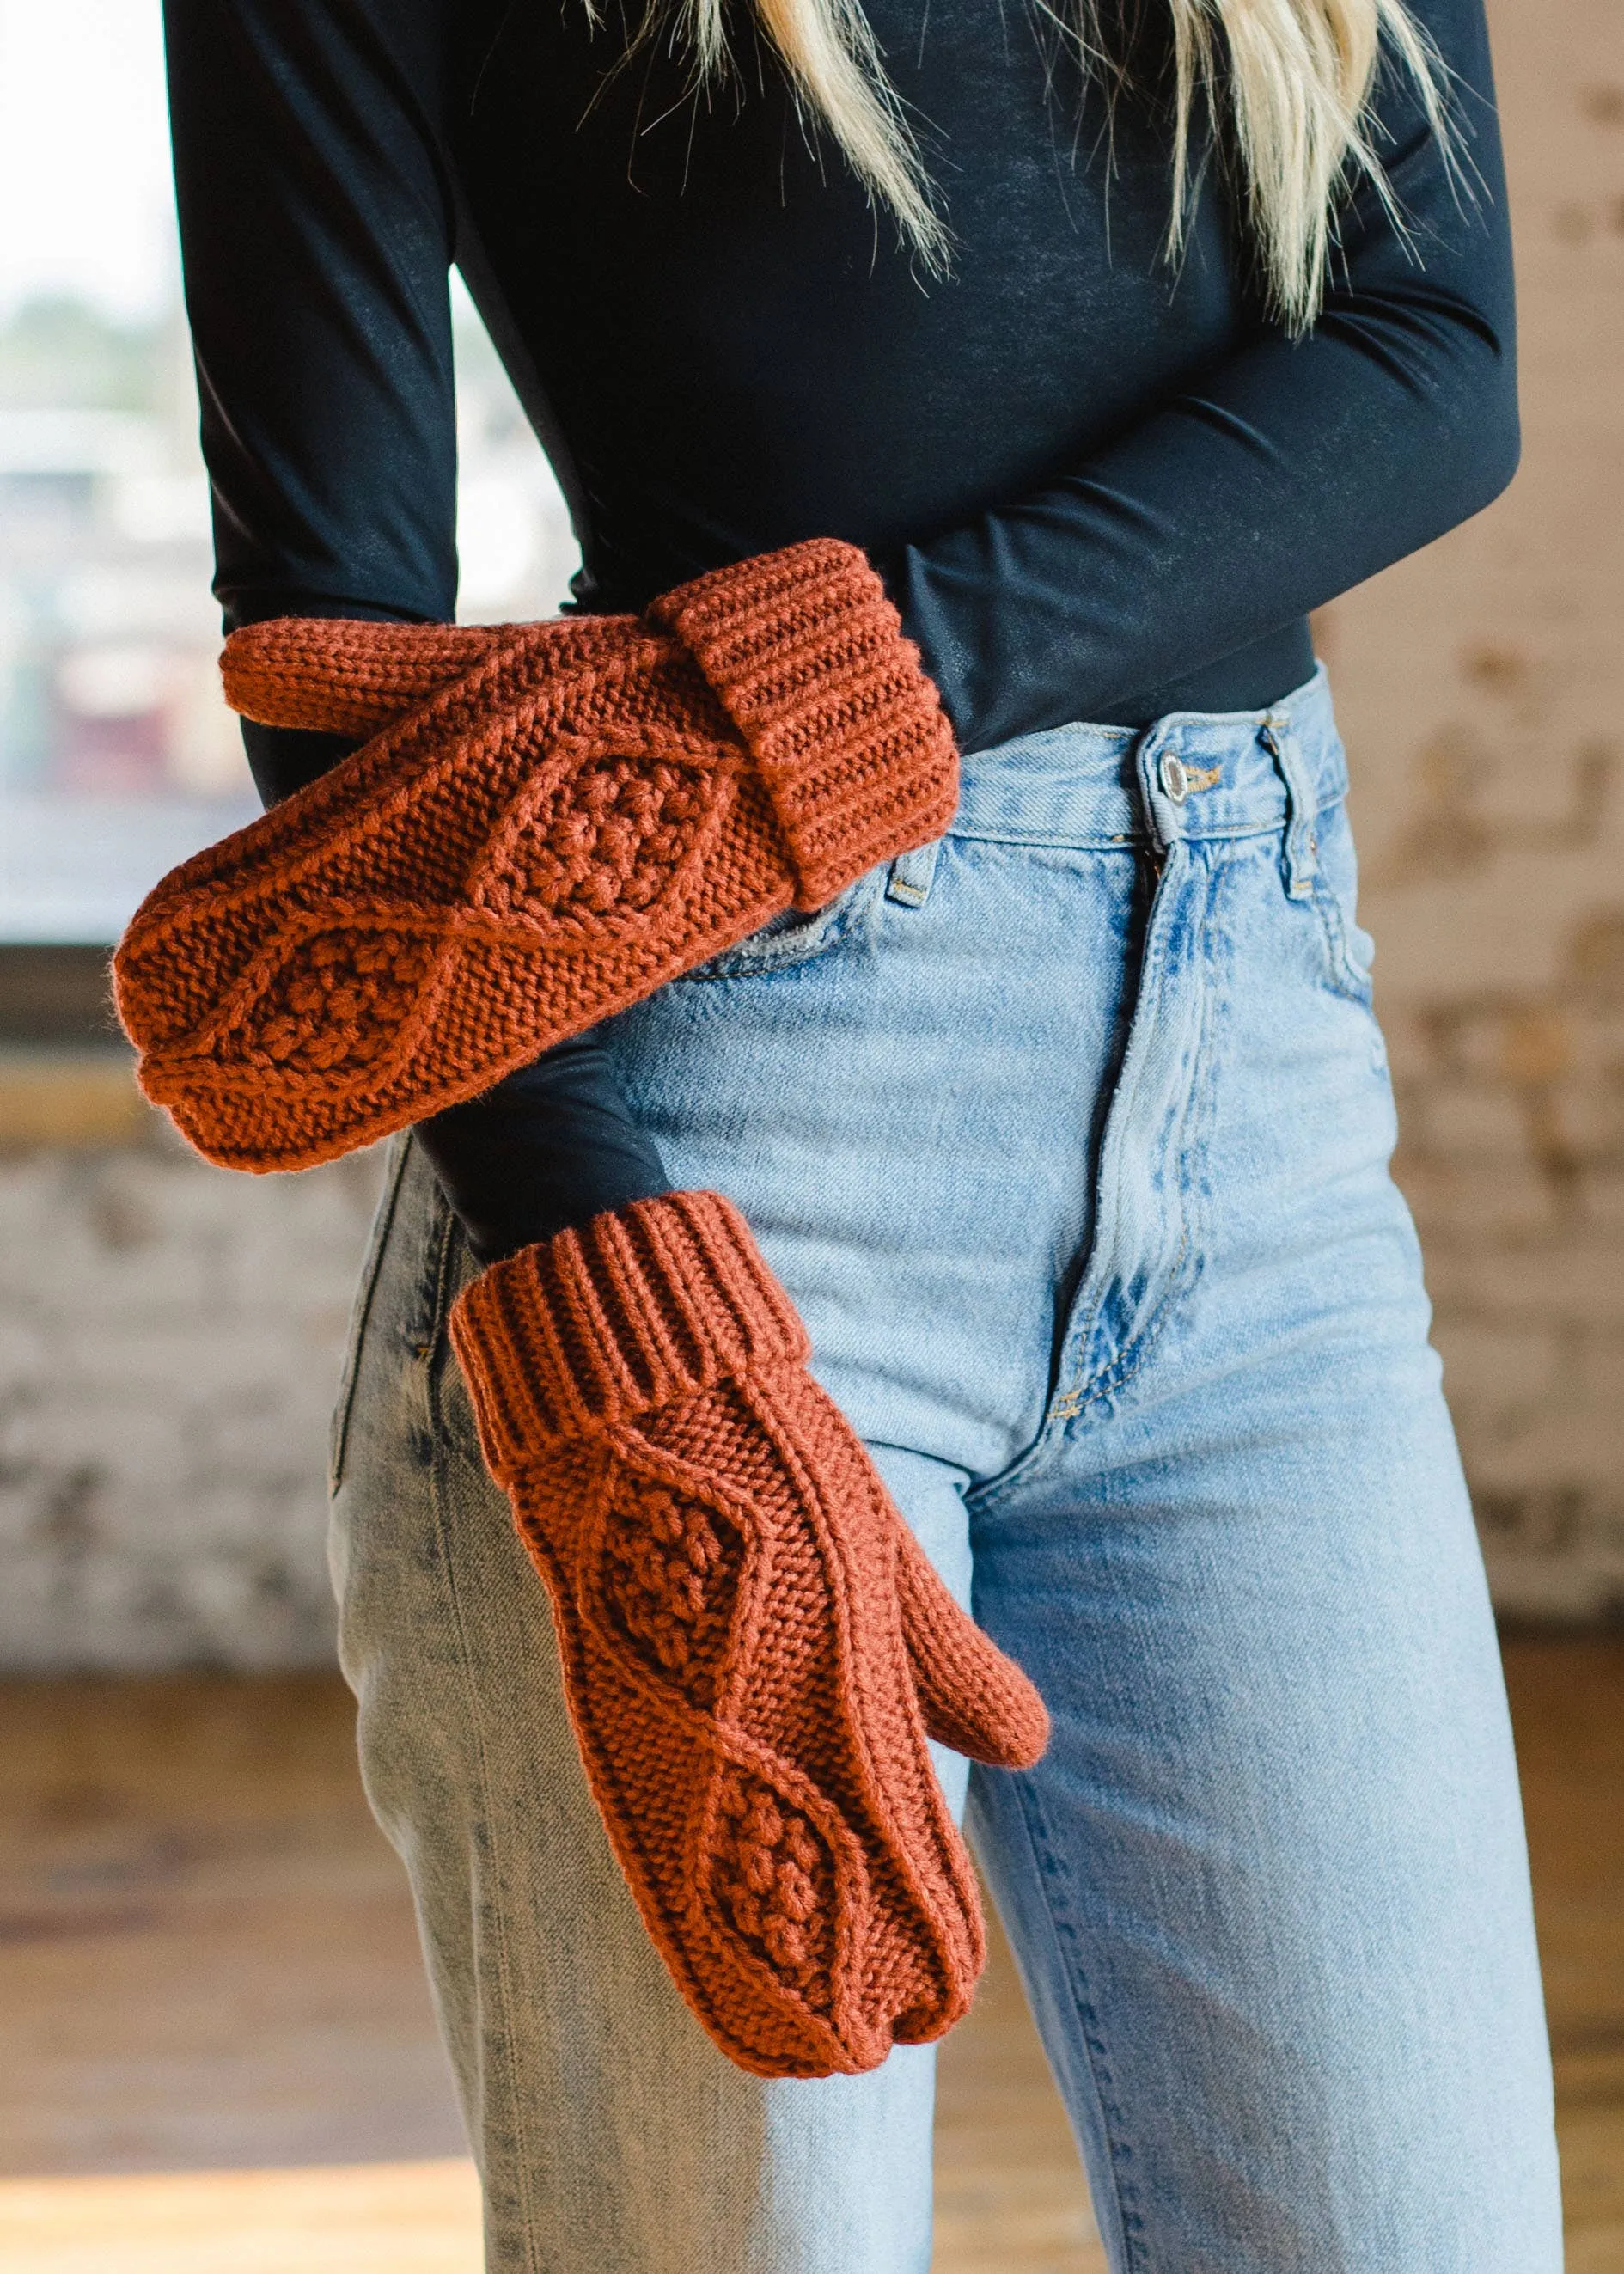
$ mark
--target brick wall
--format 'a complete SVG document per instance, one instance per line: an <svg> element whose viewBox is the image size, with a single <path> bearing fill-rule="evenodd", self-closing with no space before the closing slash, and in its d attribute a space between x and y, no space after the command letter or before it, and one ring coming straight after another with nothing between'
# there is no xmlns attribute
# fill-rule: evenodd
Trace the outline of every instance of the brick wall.
<svg viewBox="0 0 1624 2274"><path fill-rule="evenodd" d="M1526 452L1514 490L1480 520L1336 605L1322 627L1352 759L1367 903L1405 1133L1400 1174L1422 1225L1447 1371L1500 1604L1513 1613L1593 1617L1624 1606L1624 55L1616 0L1500 0L1493 15L1520 240ZM190 1161L109 1091L64 1110L60 1079L14 1065L0 1094L0 1666L299 1662L331 1648L322 1545L321 1450L346 1311L377 1171L369 1160L297 1179L236 1179Z"/></svg>
<svg viewBox="0 0 1624 2274"><path fill-rule="evenodd" d="M19 1148L0 1162L0 1669L33 1670L204 1665L278 1667L330 1660L333 1621L324 1560L323 1448L351 1289L378 1180L375 1157L295 1178L241 1178L199 1163L138 1111L132 1142ZM18 1074L0 1082L0 1117Z"/></svg>
<svg viewBox="0 0 1624 2274"><path fill-rule="evenodd" d="M1600 1615L1624 1606L1624 28L1615 0L1490 0L1518 241L1525 448L1517 482L1485 516L1336 604L1325 631L1352 769L1368 921L1379 941L1379 1007L1388 1033L1404 1133L1398 1172L1421 1225L1445 1366L1500 1600L1529 1615Z"/></svg>

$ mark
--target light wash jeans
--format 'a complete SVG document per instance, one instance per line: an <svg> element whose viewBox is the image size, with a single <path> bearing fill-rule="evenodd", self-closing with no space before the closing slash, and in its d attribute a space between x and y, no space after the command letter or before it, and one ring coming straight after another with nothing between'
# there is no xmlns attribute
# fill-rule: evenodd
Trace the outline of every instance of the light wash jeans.
<svg viewBox="0 0 1624 2274"><path fill-rule="evenodd" d="M675 1183L718 1187L741 1203L808 1323L816 1362L938 1566L1044 1690L1055 1736L1032 1773L973 1773L966 1817L1077 2133L1114 2274L1555 2274L1561 2254L1549 2076L1513 1756L1490 1612L1433 1352L1413 1227L1387 1171L1394 1116L1355 901L1342 758L1322 676L1267 715L1170 717L1140 735L1081 726L1023 739L970 762L959 817L941 845L868 876L823 915L785 919L607 1029ZM381 1210L335 1433L335 1567L369 1794L411 1872L440 2012L486 2187L488 2266L503 2274L921 2274L930 2260L931 2049L907 2049L862 2079L767 2083L733 2068L688 2016L645 1936L587 1795L562 1704L546 1600L482 1465L444 1322L469 1261L419 1152L404 1142Z"/></svg>

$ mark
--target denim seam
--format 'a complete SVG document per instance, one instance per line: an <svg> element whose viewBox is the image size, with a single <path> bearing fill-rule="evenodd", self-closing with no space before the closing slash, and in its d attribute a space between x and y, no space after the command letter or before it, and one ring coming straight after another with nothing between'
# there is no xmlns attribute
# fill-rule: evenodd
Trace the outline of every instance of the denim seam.
<svg viewBox="0 0 1624 2274"><path fill-rule="evenodd" d="M1016 1782L1016 1811L1032 1857L1035 1884L1040 1887L1076 2024L1076 2039L1085 2062L1106 2154L1107 2172L1122 2274L1148 2273L1149 2263L1138 2239L1145 2225L1135 2182L1123 2179L1120 2165L1135 2154L1116 2093L1109 2055L1104 2042L1098 2009L1086 1994L1086 1969L1075 1953L1076 1931L1069 1914L1055 1899L1064 1874L1031 1777L1021 1777Z"/></svg>
<svg viewBox="0 0 1624 2274"><path fill-rule="evenodd" d="M1098 1406L1131 1382L1152 1356L1177 1299L1186 1293L1195 1274L1186 1269L1192 1245L1189 1226L1184 1224L1162 1293L1152 1315L1124 1352L1119 1353L1109 1368L1088 1378L1050 1404L1049 1419L1067 1422L1081 1418L1091 1407Z"/></svg>
<svg viewBox="0 0 1624 2274"><path fill-rule="evenodd" d="M1207 1070L1207 1078L1186 1090L1170 1155L1176 1163L1182 1218L1178 1245L1154 1311L1128 1344L1104 1369L1086 1376L1049 1404L1049 1419L1070 1421L1126 1385L1147 1361L1178 1299L1185 1294L1195 1276L1189 1269L1193 1244L1186 1167L1205 1119L1205 1112L1195 1111L1198 1086L1204 1108L1210 1078L1209 1043L1216 990L1206 984L1194 1048L1194 1067ZM1089 1314L1068 1341L1085 1347L1107 1291L1103 1284L1097 1291ZM1201 948L1197 961L1206 970L1213 879L1209 874L1200 922Z"/></svg>
<svg viewBox="0 0 1624 2274"><path fill-rule="evenodd" d="M1179 1243L1169 1269L1169 1281L1151 1317L1105 1374L1086 1379L1079 1387L1061 1392L1051 1389L1038 1428L1032 1439L999 1472L971 1488L966 1496L966 1505L978 1515L993 1513L1011 1492L1024 1488L1065 1458L1069 1426L1091 1404L1106 1397L1117 1384L1112 1374L1132 1358L1132 1362L1120 1378L1125 1383L1148 1351L1173 1296L1182 1290L1190 1229L1183 1225ZM1064 1329L1061 1352L1062 1368L1066 1349L1080 1337L1072 1330L1077 1310L1074 1303ZM1091 1306L1090 1318L1097 1314L1100 1297ZM1089 1262L1098 1249L1092 1241Z"/></svg>
<svg viewBox="0 0 1624 2274"><path fill-rule="evenodd" d="M1066 1425L1083 1410L1083 1403L1072 1403L1079 1395L1075 1389L1049 1396L1039 1428L1030 1442L996 1475L972 1487L966 1496L966 1506L980 1515L992 1513L1009 1493L1025 1486L1064 1457L1067 1442ZM1153 1317L1128 1347L1131 1353L1148 1349L1147 1341L1180 1284L1189 1231L1185 1224L1170 1270L1169 1284ZM1063 1333L1061 1359L1078 1337L1074 1330L1078 1307L1074 1300ZM1084 1282L1100 1247L1097 1209L1089 1255L1084 1265ZM1083 1393L1093 1389L1101 1397L1110 1393L1109 1375L1080 1385ZM1146 984L1143 969L1132 1025L1137 1021ZM1107 1135L1116 1100L1115 1095L1107 1114ZM1095 1296L1090 1315L1097 1314L1101 1296ZM1119 1353L1113 1365L1119 1366L1129 1353ZM1106 1148L1101 1144L1101 1171ZM1121 1069L1116 1076L1120 1096Z"/></svg>
<svg viewBox="0 0 1624 2274"><path fill-rule="evenodd" d="M1187 1296L1202 1272L1195 1219L1199 1211L1187 1183L1181 1185L1188 1206L1177 1250L1169 1271L1168 1283L1151 1319L1107 1370L1050 1401L1037 1435L1004 1470L966 1495L966 1504L979 1515L992 1513L1009 1491L1027 1486L1046 1465L1055 1466L1064 1457L1068 1439L1068 1425L1128 1385L1153 1355L1178 1301ZM1216 1037L1222 1006L1220 989L1210 985L1205 991L1201 1028L1196 1042L1196 1061L1206 1068L1203 1081L1192 1087L1180 1125L1179 1158L1182 1171L1214 1111L1218 1075Z"/></svg>
<svg viewBox="0 0 1624 2274"><path fill-rule="evenodd" d="M1288 896L1293 902L1310 899L1319 870L1319 844L1316 825L1320 809L1313 782L1293 724L1286 715L1271 715L1259 731L1259 741L1274 757L1287 792L1288 813L1282 844L1282 864Z"/></svg>
<svg viewBox="0 0 1624 2274"><path fill-rule="evenodd" d="M1085 852L1116 851L1142 847L1154 841L1149 829L1068 834L1004 832L999 830L963 826L955 823L942 841L998 844L1025 848ZM1273 817L1258 822L1181 827L1177 834L1185 842L1239 842L1282 836L1290 817L1277 811ZM1345 777L1340 784L1319 782L1320 794L1312 809L1315 823L1342 802L1349 792Z"/></svg>
<svg viewBox="0 0 1624 2274"><path fill-rule="evenodd" d="M1079 1414L1125 1388L1153 1354L1179 1301L1188 1297L1203 1270L1199 1238L1206 1195L1190 1178L1191 1163L1199 1159L1203 1139L1215 1119L1221 1054L1219 1038L1228 996L1216 979L1213 948L1219 935L1214 919L1216 894L1210 889L1203 922L1204 960L1208 975L1193 1058L1200 1078L1190 1086L1180 1126L1178 1171L1184 1213L1180 1245L1162 1300L1141 1336L1119 1359L1114 1371L1098 1381L1078 1410Z"/></svg>
<svg viewBox="0 0 1624 2274"><path fill-rule="evenodd" d="M1317 875L1311 901L1317 915L1328 955L1328 983L1336 993L1365 1008L1369 1008L1372 998L1371 975L1354 960L1350 950L1347 928L1339 900Z"/></svg>
<svg viewBox="0 0 1624 2274"><path fill-rule="evenodd" d="M1121 1076L1108 1111L1101 1147L1101 1166L1096 1186L1094 1254L1085 1265L1085 1284L1095 1257L1120 1265L1121 1257L1115 1253L1115 1239L1120 1229L1120 1199L1105 1239L1101 1237L1106 1179L1112 1171L1113 1124L1119 1113L1128 1114L1138 1099L1124 1093ZM1143 1013L1154 1020L1166 965L1162 942L1156 942L1157 961L1154 969L1151 963L1152 942L1148 935L1122 1074L1131 1074L1136 1090L1140 1076L1143 1055L1133 1050L1134 1035ZM1082 1314L1074 1308L1062 1347L1085 1352L1114 1275L1101 1275ZM1087 1400L1093 1380L1086 1372L1059 1396L1051 1395L1047 1413L1049 1419L1071 1418ZM1111 1374L1139 1344L1160 1315L1169 1291L1165 1286L1149 1321L1105 1369L1100 1385L1102 1391ZM1176 1275L1183 1254L1184 1229L1181 1224L1180 1245L1169 1281Z"/></svg>
<svg viewBox="0 0 1624 2274"><path fill-rule="evenodd" d="M1083 835L1029 834L1019 835L983 830L950 832L952 840L967 844L997 844L1029 850L1050 850L1061 852L1116 852L1141 849L1156 842L1150 832L1144 830ZM1278 815L1272 819L1247 825L1215 825L1207 828L1181 828L1177 833L1181 841L1211 843L1277 836L1282 825Z"/></svg>
<svg viewBox="0 0 1624 2274"><path fill-rule="evenodd" d="M436 1246L433 1312L428 1367L429 1419L436 1453L430 1476L431 1496L456 1645L457 1666L469 1705L469 1722L476 1743L481 1817L486 1829L498 1899L489 1907L497 1953L503 2053L503 2082L516 2147L517 2189L524 2262L531 2274L547 2274L534 2255L538 2226L532 2192L532 2160L529 2143L525 2095L516 2089L513 2070L515 1994L505 1902L499 1891L506 1885L497 1850L492 1777L481 1703L447 1515L442 1470L447 1430L439 1388L446 1364L455 1363L446 1334L456 1220L447 1208ZM482 2054L489 2052L489 2031L480 2029Z"/></svg>
<svg viewBox="0 0 1624 2274"><path fill-rule="evenodd" d="M1207 1120L1206 1106L1211 1093L1212 1074L1201 1084L1201 1111L1192 1111L1194 1092L1187 1098L1179 1129L1179 1164L1184 1215L1178 1248L1169 1268L1166 1285L1153 1314L1140 1332L1104 1373L1086 1381L1050 1406L1051 1418L1070 1422L1129 1386L1154 1354L1178 1302L1187 1297L1200 1274L1201 1265L1192 1221L1196 1207L1183 1173ZM1209 990L1197 1043L1198 1063L1209 1055L1214 1006Z"/></svg>
<svg viewBox="0 0 1624 2274"><path fill-rule="evenodd" d="M1052 1427L1052 1406L1047 1407L1034 1435L1011 1458L1000 1472L970 1487L964 1495L966 1509L976 1517L995 1514L1001 1501L1011 1491L1026 1486L1059 1459L1065 1450L1065 1434Z"/></svg>
<svg viewBox="0 0 1624 2274"><path fill-rule="evenodd" d="M408 1163L410 1145L404 1138L397 1143L389 1174L379 1202L354 1299L342 1368L336 1393L329 1435L327 1484L329 1500L336 1495L342 1481L361 1367L361 1358Z"/></svg>

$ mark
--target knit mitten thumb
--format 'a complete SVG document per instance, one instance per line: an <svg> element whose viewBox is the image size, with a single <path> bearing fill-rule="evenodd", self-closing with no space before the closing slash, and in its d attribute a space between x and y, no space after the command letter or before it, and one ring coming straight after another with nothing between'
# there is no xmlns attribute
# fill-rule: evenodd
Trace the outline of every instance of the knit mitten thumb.
<svg viewBox="0 0 1624 2274"><path fill-rule="evenodd" d="M520 1531L552 1596L568 1704L589 1783L644 1922L682 1995L717 2044L746 2069L806 2078L875 2067L895 2044L937 2037L966 2012L986 1953L975 1879L926 1749L927 1728L989 1760L1026 1766L1043 1750L1048 1720L1034 1689L956 1607L908 1532L850 1426L808 1373L805 1329L733 1206L703 1191L639 1201L491 1268L459 1297L450 1325L491 1472L508 1492Z"/></svg>
<svg viewBox="0 0 1624 2274"><path fill-rule="evenodd" d="M709 573L633 614L485 628L280 619L234 632L222 661L228 699L259 723L371 737L330 772L162 879L136 913L114 959L115 990L143 1088L204 1156L227 1167L293 1170L334 1157L458 1103L751 933L788 907L819 908L872 866L942 833L957 804L957 760L950 725L877 576L856 546L816 539Z"/></svg>

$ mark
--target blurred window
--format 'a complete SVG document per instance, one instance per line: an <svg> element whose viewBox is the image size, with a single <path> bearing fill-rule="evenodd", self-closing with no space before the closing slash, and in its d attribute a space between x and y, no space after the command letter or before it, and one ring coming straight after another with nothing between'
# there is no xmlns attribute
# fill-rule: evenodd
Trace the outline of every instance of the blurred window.
<svg viewBox="0 0 1624 2274"><path fill-rule="evenodd" d="M106 946L163 870L257 811L235 722L220 698L207 481L198 450L196 400L180 294L164 110L159 11L153 0L0 0L0 194L12 224L0 237L0 945ZM492 620L553 613L577 559L557 487L465 294L455 301L462 478L458 531L464 618Z"/></svg>

